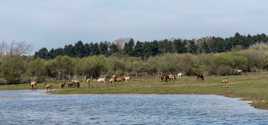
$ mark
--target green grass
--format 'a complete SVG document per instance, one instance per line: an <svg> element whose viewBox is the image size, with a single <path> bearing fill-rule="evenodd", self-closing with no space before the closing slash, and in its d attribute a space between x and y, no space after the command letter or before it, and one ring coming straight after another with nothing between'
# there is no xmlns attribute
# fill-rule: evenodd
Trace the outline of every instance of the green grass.
<svg viewBox="0 0 268 125"><path fill-rule="evenodd" d="M212 76L206 77L205 81L198 80L194 77L184 77L175 81L167 82L160 82L160 80L156 78L151 77L143 78L137 78L130 81L112 87L101 83L92 83L93 88L88 88L88 84L82 84L82 87L78 89L59 89L57 84L53 84L55 91L52 92L55 94L211 94L222 95L230 97L239 97L243 99L252 101L252 105L258 108L268 109L268 72L264 73L252 73L240 76ZM20 85L6 85L0 86L0 90L9 90L24 89L28 89L31 87L28 85L22 84ZM226 78L230 81L231 85L230 87L226 87L220 82ZM42 89L44 85L39 85L39 88Z"/></svg>

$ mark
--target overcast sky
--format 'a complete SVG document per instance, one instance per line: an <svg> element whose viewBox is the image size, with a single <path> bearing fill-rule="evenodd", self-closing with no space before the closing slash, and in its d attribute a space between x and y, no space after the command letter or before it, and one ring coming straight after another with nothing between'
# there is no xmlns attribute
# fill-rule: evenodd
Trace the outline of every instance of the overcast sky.
<svg viewBox="0 0 268 125"><path fill-rule="evenodd" d="M228 36L233 35L236 31L245 34L268 33L268 0L0 0L0 40L9 41L26 41L33 44L35 50L44 47L59 47L65 44L82 40L86 42L94 41L113 40L122 37L132 37L138 40L149 40L169 38L195 38L203 36L209 36L213 35L220 36Z"/></svg>

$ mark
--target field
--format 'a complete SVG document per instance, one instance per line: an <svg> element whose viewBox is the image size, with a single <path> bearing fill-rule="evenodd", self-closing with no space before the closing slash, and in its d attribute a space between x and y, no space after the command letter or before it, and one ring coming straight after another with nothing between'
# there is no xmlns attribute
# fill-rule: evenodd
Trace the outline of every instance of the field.
<svg viewBox="0 0 268 125"><path fill-rule="evenodd" d="M237 97L241 98L245 100L251 101L252 106L259 108L268 109L268 75L267 71L262 73L252 73L246 74L239 76L208 76L205 81L198 80L194 77L190 77L186 76L182 78L175 81L165 82L160 82L159 78L153 77L139 78L135 78L128 82L121 83L114 86L108 86L102 83L98 83L92 82L91 84L92 88L89 88L87 83L82 83L81 88L77 89L59 89L59 85L54 82L53 86L54 90L53 89L52 93L57 94L211 94L222 95L230 97ZM30 86L27 84L20 84L18 85L4 85L0 86L0 90L11 90L26 89L30 89ZM226 86L220 82L224 79L228 79L232 85ZM39 89L43 89L44 85L39 84L38 87Z"/></svg>

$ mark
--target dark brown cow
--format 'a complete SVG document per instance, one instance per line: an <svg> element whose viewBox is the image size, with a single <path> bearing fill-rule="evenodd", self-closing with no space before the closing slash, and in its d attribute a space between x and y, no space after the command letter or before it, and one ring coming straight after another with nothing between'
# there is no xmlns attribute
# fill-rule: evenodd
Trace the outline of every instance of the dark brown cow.
<svg viewBox="0 0 268 125"><path fill-rule="evenodd" d="M205 80L205 78L203 74L197 73L195 74L197 79Z"/></svg>
<svg viewBox="0 0 268 125"><path fill-rule="evenodd" d="M76 80L72 80L71 82L67 83L67 87L70 88L80 88L80 82Z"/></svg>
<svg viewBox="0 0 268 125"><path fill-rule="evenodd" d="M60 84L60 88L65 88L66 84L66 82Z"/></svg>
<svg viewBox="0 0 268 125"><path fill-rule="evenodd" d="M170 80L169 75L166 74L162 74L160 77L161 81L164 82L162 81L167 82Z"/></svg>

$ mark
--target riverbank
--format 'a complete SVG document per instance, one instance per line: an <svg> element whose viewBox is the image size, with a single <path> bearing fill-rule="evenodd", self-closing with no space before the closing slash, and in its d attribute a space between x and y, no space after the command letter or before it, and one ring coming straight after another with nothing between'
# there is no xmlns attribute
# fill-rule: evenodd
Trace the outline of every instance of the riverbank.
<svg viewBox="0 0 268 125"><path fill-rule="evenodd" d="M88 84L82 84L80 89L59 89L59 84L53 84L55 90L51 93L58 94L206 94L223 95L229 97L238 97L252 102L251 105L257 108L268 109L268 73L266 72L264 73L255 73L245 74L241 76L212 76L206 77L206 81L197 80L193 77L184 77L175 81L167 82L160 82L159 79L151 77L152 78L142 78L132 79L131 81L120 84L114 87L105 86L105 84L95 83L90 83L94 88L88 88ZM14 90L29 89L29 84L21 84L19 85L6 85L0 86L0 90ZM227 78L231 84L229 87L225 87L221 82L222 80ZM39 85L39 89L43 89L43 85Z"/></svg>

